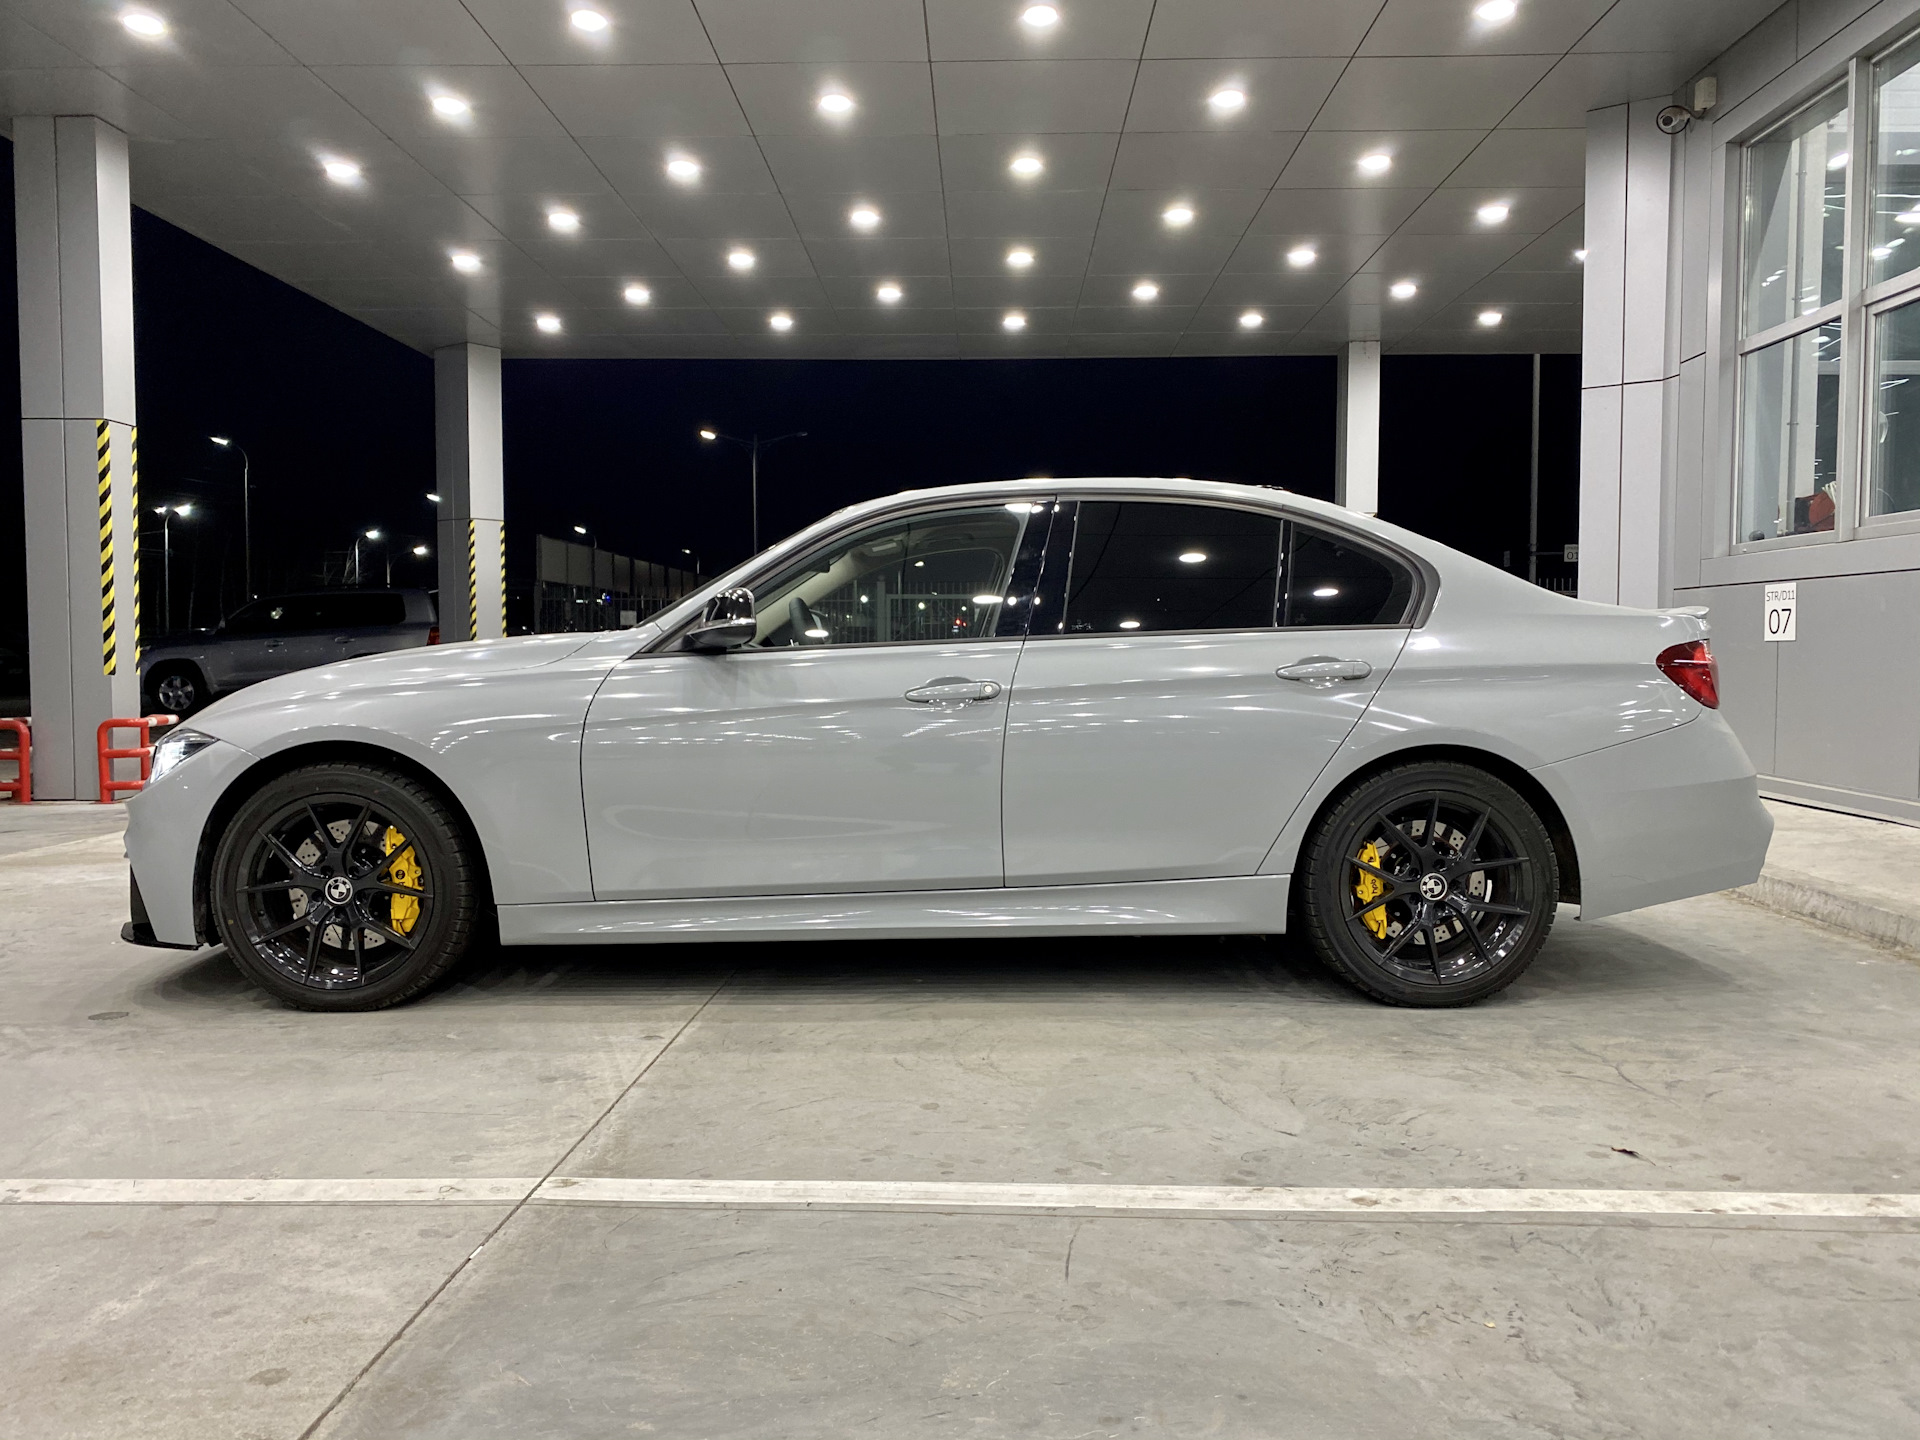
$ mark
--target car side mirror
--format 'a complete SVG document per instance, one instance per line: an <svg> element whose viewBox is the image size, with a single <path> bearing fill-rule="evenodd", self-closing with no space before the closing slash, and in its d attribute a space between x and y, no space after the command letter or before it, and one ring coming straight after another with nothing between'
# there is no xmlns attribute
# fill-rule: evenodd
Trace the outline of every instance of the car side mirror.
<svg viewBox="0 0 1920 1440"><path fill-rule="evenodd" d="M751 643L757 632L752 591L745 587L733 587L718 593L708 603L700 622L684 637L683 648L696 652L715 653L730 650Z"/></svg>

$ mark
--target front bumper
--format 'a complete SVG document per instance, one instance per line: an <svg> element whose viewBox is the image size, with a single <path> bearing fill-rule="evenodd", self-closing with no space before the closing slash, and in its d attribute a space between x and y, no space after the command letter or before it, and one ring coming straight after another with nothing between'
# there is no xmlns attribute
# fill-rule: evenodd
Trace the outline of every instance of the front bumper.
<svg viewBox="0 0 1920 1440"><path fill-rule="evenodd" d="M213 938L200 934L196 924L195 879L202 842L212 810L237 776L255 763L254 755L226 741L207 748L128 799L126 851L145 914L135 913L130 923L136 927L144 918L151 943L190 949Z"/></svg>
<svg viewBox="0 0 1920 1440"><path fill-rule="evenodd" d="M132 944L150 947L195 950L197 945L165 941L156 938L137 880L129 869L129 920L123 925L120 933L122 940Z"/></svg>

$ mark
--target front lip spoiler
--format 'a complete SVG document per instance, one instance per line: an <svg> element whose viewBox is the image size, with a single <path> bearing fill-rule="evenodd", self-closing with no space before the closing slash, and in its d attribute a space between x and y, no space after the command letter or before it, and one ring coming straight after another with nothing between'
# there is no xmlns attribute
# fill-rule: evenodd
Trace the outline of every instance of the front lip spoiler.
<svg viewBox="0 0 1920 1440"><path fill-rule="evenodd" d="M121 927L120 938L125 942L146 947L185 950L197 950L199 945L160 941L156 938L136 879L129 867L129 901L130 919Z"/></svg>

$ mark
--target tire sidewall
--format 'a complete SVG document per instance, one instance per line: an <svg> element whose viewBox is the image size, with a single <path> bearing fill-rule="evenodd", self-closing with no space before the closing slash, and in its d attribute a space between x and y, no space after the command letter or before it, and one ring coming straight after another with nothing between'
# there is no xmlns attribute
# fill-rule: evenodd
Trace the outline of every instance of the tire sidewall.
<svg viewBox="0 0 1920 1440"><path fill-rule="evenodd" d="M414 780L369 766L344 763L310 766L272 779L241 804L221 835L210 869L210 896L217 929L230 957L245 975L281 999L301 1008L350 1011L382 1008L422 992L453 967L471 939L477 905L466 839L444 805ZM399 822L410 843L420 850L432 899L415 953L376 983L351 989L325 989L300 985L259 954L242 929L240 887L247 882L243 872L255 835L290 806L330 799L371 802Z"/></svg>
<svg viewBox="0 0 1920 1440"><path fill-rule="evenodd" d="M1437 761L1399 766L1354 784L1329 810L1315 828L1306 850L1301 899L1309 940L1318 955L1352 983L1373 997L1406 1006L1437 1007L1469 1004L1506 987L1528 967L1545 941L1557 908L1560 879L1552 837L1534 807L1511 786L1484 771L1465 764ZM1347 858L1357 850L1363 828L1401 795L1436 792L1455 795L1492 810L1520 850L1532 859L1536 913L1519 945L1486 973L1454 985L1423 986L1406 982L1375 963L1347 929Z"/></svg>

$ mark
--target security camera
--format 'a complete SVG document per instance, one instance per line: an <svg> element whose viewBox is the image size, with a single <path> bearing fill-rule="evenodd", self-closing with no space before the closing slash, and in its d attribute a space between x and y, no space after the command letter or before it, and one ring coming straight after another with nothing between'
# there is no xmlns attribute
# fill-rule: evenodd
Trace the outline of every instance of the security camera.
<svg viewBox="0 0 1920 1440"><path fill-rule="evenodd" d="M1656 124L1661 131L1670 136L1679 134L1686 130L1693 118L1693 112L1684 106L1676 104L1662 108L1656 115Z"/></svg>

